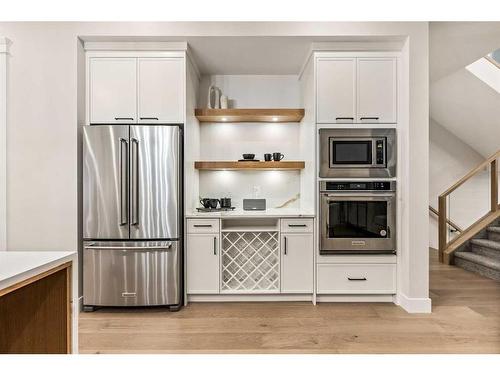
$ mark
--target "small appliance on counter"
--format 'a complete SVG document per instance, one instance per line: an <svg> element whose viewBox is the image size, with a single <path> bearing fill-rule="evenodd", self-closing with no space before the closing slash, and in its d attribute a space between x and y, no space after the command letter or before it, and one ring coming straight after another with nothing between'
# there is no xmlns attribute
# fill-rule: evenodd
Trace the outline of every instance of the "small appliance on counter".
<svg viewBox="0 0 500 375"><path fill-rule="evenodd" d="M261 211L266 210L266 199L243 199L243 210L248 211Z"/></svg>

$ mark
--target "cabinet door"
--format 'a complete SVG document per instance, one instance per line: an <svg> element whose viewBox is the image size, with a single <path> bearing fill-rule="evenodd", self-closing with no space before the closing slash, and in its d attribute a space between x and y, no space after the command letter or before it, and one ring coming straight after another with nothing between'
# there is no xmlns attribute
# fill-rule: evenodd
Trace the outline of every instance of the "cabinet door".
<svg viewBox="0 0 500 375"><path fill-rule="evenodd" d="M356 60L353 58L323 59L321 58L317 60L317 123L353 123L356 116L356 102L355 98L356 76Z"/></svg>
<svg viewBox="0 0 500 375"><path fill-rule="evenodd" d="M187 294L219 294L219 235L197 234L190 234L187 238Z"/></svg>
<svg viewBox="0 0 500 375"><path fill-rule="evenodd" d="M90 96L89 94L90 123L94 124L113 123L137 123L136 112L137 105L136 100L136 58L91 58L90 63L89 73L90 79L89 86Z"/></svg>
<svg viewBox="0 0 500 375"><path fill-rule="evenodd" d="M358 72L357 85L357 107L358 111L357 116L357 122L366 123L397 123L397 64L395 58L359 58L357 68Z"/></svg>
<svg viewBox="0 0 500 375"><path fill-rule="evenodd" d="M184 67L184 59L180 58L138 58L138 72L139 76L138 87L138 101L139 123L184 123L184 84L185 80Z"/></svg>
<svg viewBox="0 0 500 375"><path fill-rule="evenodd" d="M281 239L282 258L281 285L281 293L313 293L313 234L303 234L282 234Z"/></svg>

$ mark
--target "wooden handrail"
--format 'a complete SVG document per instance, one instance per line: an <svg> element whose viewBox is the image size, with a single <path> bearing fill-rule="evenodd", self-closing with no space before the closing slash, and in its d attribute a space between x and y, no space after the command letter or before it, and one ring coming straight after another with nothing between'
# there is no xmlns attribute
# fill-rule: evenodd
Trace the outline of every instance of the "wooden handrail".
<svg viewBox="0 0 500 375"><path fill-rule="evenodd" d="M451 227L456 231L459 232L463 232L463 229L460 227L455 223L449 219L447 219L447 224ZM439 212L435 208L430 205L429 206L429 210L438 217L439 217Z"/></svg>
<svg viewBox="0 0 500 375"><path fill-rule="evenodd" d="M451 193L463 184L477 173L481 171L490 164L498 158L500 157L500 150L499 150L494 154L492 155L476 167L469 172L458 181L449 188L438 197L442 198L441 197L449 195Z"/></svg>
<svg viewBox="0 0 500 375"><path fill-rule="evenodd" d="M469 172L463 177L444 192L438 198L438 220L439 252L439 261L443 263L446 253L446 260L449 264L452 255L459 245L463 243L481 230L491 222L500 216L500 208L498 204L498 162L497 160L500 156L500 149L483 162ZM447 226L450 220L447 217L447 198L450 194L480 171L484 170L490 164L490 211L480 219L461 232L449 242L447 238Z"/></svg>

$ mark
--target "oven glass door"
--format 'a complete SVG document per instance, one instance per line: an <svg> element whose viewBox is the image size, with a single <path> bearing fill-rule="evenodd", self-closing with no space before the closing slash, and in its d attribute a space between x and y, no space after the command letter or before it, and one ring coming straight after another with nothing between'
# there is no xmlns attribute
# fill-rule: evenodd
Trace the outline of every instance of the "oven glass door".
<svg viewBox="0 0 500 375"><path fill-rule="evenodd" d="M387 238L388 208L387 201L337 200L328 202L328 238Z"/></svg>
<svg viewBox="0 0 500 375"><path fill-rule="evenodd" d="M322 253L345 251L346 252L358 251L362 252L383 251L395 251L395 237L391 229L395 220L395 196L390 194L370 195L357 195L329 194L325 193L322 198L321 212L322 224L320 249Z"/></svg>

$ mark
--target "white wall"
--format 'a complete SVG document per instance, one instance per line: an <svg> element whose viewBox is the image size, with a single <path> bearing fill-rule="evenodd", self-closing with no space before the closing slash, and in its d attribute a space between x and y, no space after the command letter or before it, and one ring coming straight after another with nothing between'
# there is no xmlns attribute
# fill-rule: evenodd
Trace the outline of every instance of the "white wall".
<svg viewBox="0 0 500 375"><path fill-rule="evenodd" d="M12 40L9 74L8 106L7 205L8 248L13 250L30 249L53 249L76 250L78 241L77 217L77 37L83 35L134 35L146 37L165 36L273 36L354 37L383 37L390 35L409 37L405 48L409 58L405 70L410 83L405 105L408 110L409 153L407 163L409 186L407 192L408 206L403 209L408 220L407 239L408 253L404 260L405 277L401 286L407 308L413 311L428 306L428 211L428 88L428 24L424 22L298 22L264 23L206 22L150 23L146 22L86 23L55 22L51 23L0 23L0 34Z"/></svg>
<svg viewBox="0 0 500 375"><path fill-rule="evenodd" d="M0 36L0 251L6 250L6 170L6 150L7 142L6 138L7 132L7 82L8 50L8 39Z"/></svg>
<svg viewBox="0 0 500 375"><path fill-rule="evenodd" d="M438 209L438 196L472 169L482 162L484 158L472 148L435 121L431 120L430 125L429 162L429 204ZM452 194L450 204L450 216L452 220L465 228L477 215L482 216L488 209L488 185L483 182L485 176L480 176ZM438 248L437 219L431 214L430 219L430 229L429 247Z"/></svg>

